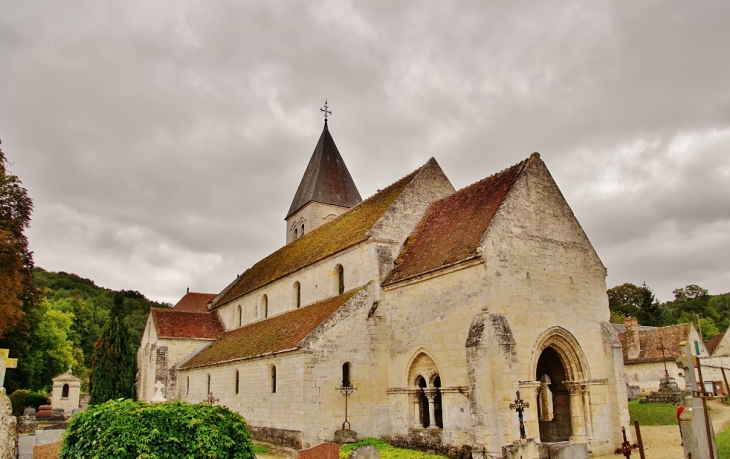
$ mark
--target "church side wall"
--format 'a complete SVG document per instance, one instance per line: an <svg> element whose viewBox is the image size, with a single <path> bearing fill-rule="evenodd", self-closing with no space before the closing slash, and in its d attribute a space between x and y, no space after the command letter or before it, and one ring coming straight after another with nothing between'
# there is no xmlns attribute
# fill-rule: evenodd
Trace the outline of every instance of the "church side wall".
<svg viewBox="0 0 730 459"><path fill-rule="evenodd" d="M308 358L306 354L301 352L292 352L210 367L179 371L179 398L195 404L208 399L208 375L210 375L210 391L217 400L215 404L224 405L241 414L252 428L253 433L260 432L270 440L275 440L271 436L281 435L277 442L291 445L291 438L302 438L300 432L312 421L311 417L314 413L305 403L303 385L305 380L304 376ZM272 367L276 367L276 392L273 392ZM236 370L239 374L239 394L235 393ZM189 391L186 385L189 377Z"/></svg>
<svg viewBox="0 0 730 459"><path fill-rule="evenodd" d="M442 445L458 446L472 443L469 392L473 375L468 374L466 350L465 346L473 318L487 305L483 302L485 281L483 264L472 266L449 273L431 277L418 282L406 282L384 289L378 312L387 318L389 332L388 343L388 395L390 426L390 434L400 438L401 442L419 444L421 438L429 438L429 434L440 436ZM443 429L436 431L420 428L415 412L417 408L417 397L416 374L410 370L419 355L425 355L424 360L436 364L423 377L432 378L434 371L440 378L442 403ZM501 429L498 418L491 413L495 429Z"/></svg>
<svg viewBox="0 0 730 459"><path fill-rule="evenodd" d="M335 269L338 264L342 265L344 272L345 291L363 286L374 279L378 279L378 261L372 255L371 242L364 242L276 281L244 296L230 302L218 309L219 317L227 330L238 328L238 306L242 306L243 316L243 325L264 319L262 308L262 297L266 294L268 305L268 317L278 315L296 309L295 282L299 282L301 290L301 308L338 295Z"/></svg>
<svg viewBox="0 0 730 459"><path fill-rule="evenodd" d="M345 398L337 388L343 385L343 365L348 364L350 369L350 382L356 389L348 399L348 422L359 437L376 437L387 432L388 422L388 411L386 395L387 369L382 363L385 350L384 345L387 338L384 321L378 314L379 305L372 316L368 317L374 306L375 299L372 293L378 286L371 284L351 299L308 337L305 345L308 359L304 377L304 397L309 405L310 413L317 413L308 419L304 437L305 447L324 441L332 441L336 430L341 429L345 419Z"/></svg>
<svg viewBox="0 0 730 459"><path fill-rule="evenodd" d="M610 355L606 354L601 338L601 322L608 322L609 316L605 279L606 271L549 173L540 159L531 163L520 177L492 223L483 242L483 254L489 282L486 296L491 312L503 313L508 319L516 340L519 379L525 381L537 380L536 367L539 356L534 353L537 342L545 330L559 326L575 338L585 359L583 377L589 384L593 434L593 453L614 451L613 433L621 429L611 419L610 413L621 410L628 423L627 401L617 399L615 387L610 387L607 382L615 373ZM537 426L535 422L529 425L532 435L537 436ZM535 394L530 394L535 408ZM533 417L537 415L536 409L531 409Z"/></svg>

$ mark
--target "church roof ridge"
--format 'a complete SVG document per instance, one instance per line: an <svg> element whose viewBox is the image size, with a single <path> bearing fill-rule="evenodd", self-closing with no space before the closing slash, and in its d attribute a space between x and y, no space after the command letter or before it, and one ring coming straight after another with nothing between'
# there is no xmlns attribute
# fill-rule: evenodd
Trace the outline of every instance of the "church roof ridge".
<svg viewBox="0 0 730 459"><path fill-rule="evenodd" d="M253 265L231 283L211 303L211 310L305 267L322 260L336 253L353 246L370 238L369 231L420 171L427 167L428 163L381 190L332 220L316 228L294 241L282 247Z"/></svg>
<svg viewBox="0 0 730 459"><path fill-rule="evenodd" d="M298 349L304 339L336 311L365 287L360 287L331 298L278 315L262 320L225 332L219 340L215 341L180 366L182 370L237 361Z"/></svg>
<svg viewBox="0 0 730 459"><path fill-rule="evenodd" d="M409 236L395 262L396 266L382 284L388 285L409 279L474 258L478 255L477 251L483 235L489 227L494 217L519 177L531 161L539 160L539 154L533 153L529 158L467 186L431 204L425 215L412 234Z"/></svg>
<svg viewBox="0 0 730 459"><path fill-rule="evenodd" d="M326 119L323 130L302 178L285 219L289 217L310 202L316 202L350 208L363 200L329 131Z"/></svg>
<svg viewBox="0 0 730 459"><path fill-rule="evenodd" d="M213 293L193 292L188 292L171 308L178 312L197 312L201 313L209 311L208 310L207 304L214 299L218 295Z"/></svg>

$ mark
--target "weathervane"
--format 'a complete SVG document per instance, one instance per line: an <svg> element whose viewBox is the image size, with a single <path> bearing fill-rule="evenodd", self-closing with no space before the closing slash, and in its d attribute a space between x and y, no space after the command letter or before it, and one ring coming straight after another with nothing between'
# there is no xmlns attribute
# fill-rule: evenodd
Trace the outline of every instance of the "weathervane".
<svg viewBox="0 0 730 459"><path fill-rule="evenodd" d="M327 98L324 105L324 107L320 108L320 111L323 112L325 121L326 123L328 118L332 113L332 111L328 109L328 105Z"/></svg>

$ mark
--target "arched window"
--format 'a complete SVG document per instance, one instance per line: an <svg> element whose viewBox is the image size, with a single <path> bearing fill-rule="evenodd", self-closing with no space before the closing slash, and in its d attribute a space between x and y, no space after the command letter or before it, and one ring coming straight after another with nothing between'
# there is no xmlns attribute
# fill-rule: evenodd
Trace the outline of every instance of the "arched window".
<svg viewBox="0 0 730 459"><path fill-rule="evenodd" d="M294 230L294 239L296 240L298 237L298 230L296 227Z"/></svg>
<svg viewBox="0 0 730 459"><path fill-rule="evenodd" d="M187 395L189 394L190 384L190 379L188 375L187 379L186 394Z"/></svg>
<svg viewBox="0 0 730 459"><path fill-rule="evenodd" d="M429 427L430 423L430 417L428 400L425 392L427 385L426 381L423 377L419 375L416 380L416 384L419 389L417 393L419 413L419 420L420 427L425 428Z"/></svg>
<svg viewBox="0 0 730 459"><path fill-rule="evenodd" d="M69 396L69 386L68 384L64 384L62 388L62 392L61 397L64 398L68 398Z"/></svg>
<svg viewBox="0 0 730 459"><path fill-rule="evenodd" d="M262 310L263 318L267 318L268 316L268 299L267 295L263 295L261 301L261 306Z"/></svg>
<svg viewBox="0 0 730 459"><path fill-rule="evenodd" d="M239 374L239 370L236 370L235 373L235 394L239 394L239 384L240 378L239 380L240 375Z"/></svg>
<svg viewBox="0 0 730 459"><path fill-rule="evenodd" d="M342 369L342 386L346 387L350 387L352 386L351 382L350 367L350 363L348 362L343 364Z"/></svg>
<svg viewBox="0 0 730 459"><path fill-rule="evenodd" d="M210 374L207 374L207 394L210 394L211 392L211 378Z"/></svg>
<svg viewBox="0 0 730 459"><path fill-rule="evenodd" d="M240 305L237 306L238 325L240 328L242 325L242 306Z"/></svg>
<svg viewBox="0 0 730 459"><path fill-rule="evenodd" d="M298 308L301 306L301 286L299 282L298 281L294 283L293 291L294 303L295 307Z"/></svg>
<svg viewBox="0 0 730 459"><path fill-rule="evenodd" d="M276 393L277 389L276 371L276 367L272 365L271 370L271 379L272 389L272 393Z"/></svg>
<svg viewBox="0 0 730 459"><path fill-rule="evenodd" d="M436 376L433 380L433 386L436 390L434 398L434 419L435 423L438 428L443 428L442 400L441 391L440 392L441 382L440 377Z"/></svg>
<svg viewBox="0 0 730 459"><path fill-rule="evenodd" d="M338 264L335 268L334 278L335 284L335 290L338 295L344 293L345 289L344 278L344 270L341 264Z"/></svg>
<svg viewBox="0 0 730 459"><path fill-rule="evenodd" d="M305 231L304 229L304 225L302 222L301 229L301 235L303 236Z"/></svg>

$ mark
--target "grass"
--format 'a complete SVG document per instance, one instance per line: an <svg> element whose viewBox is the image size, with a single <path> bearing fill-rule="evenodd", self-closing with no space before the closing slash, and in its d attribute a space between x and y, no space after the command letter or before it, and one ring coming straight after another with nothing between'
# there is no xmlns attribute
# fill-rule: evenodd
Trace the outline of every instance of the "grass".
<svg viewBox="0 0 730 459"><path fill-rule="evenodd" d="M716 441L718 449L719 459L730 459L730 429L727 429L720 434L716 436Z"/></svg>
<svg viewBox="0 0 730 459"><path fill-rule="evenodd" d="M381 459L445 459L445 456L427 454L423 452L405 449L397 448L381 440L370 438L363 438L360 442L343 445L340 450L340 458L347 458L349 455L356 447L364 445L375 445L379 452Z"/></svg>
<svg viewBox="0 0 730 459"><path fill-rule="evenodd" d="M263 445L256 443L253 444L254 453L258 454L259 453L263 453L261 454L268 453L268 449Z"/></svg>
<svg viewBox="0 0 730 459"><path fill-rule="evenodd" d="M677 407L672 404L648 403L641 403L637 400L629 402L629 411L631 422L638 420L640 425L656 426L657 425L675 425L678 423L676 415L677 411Z"/></svg>

